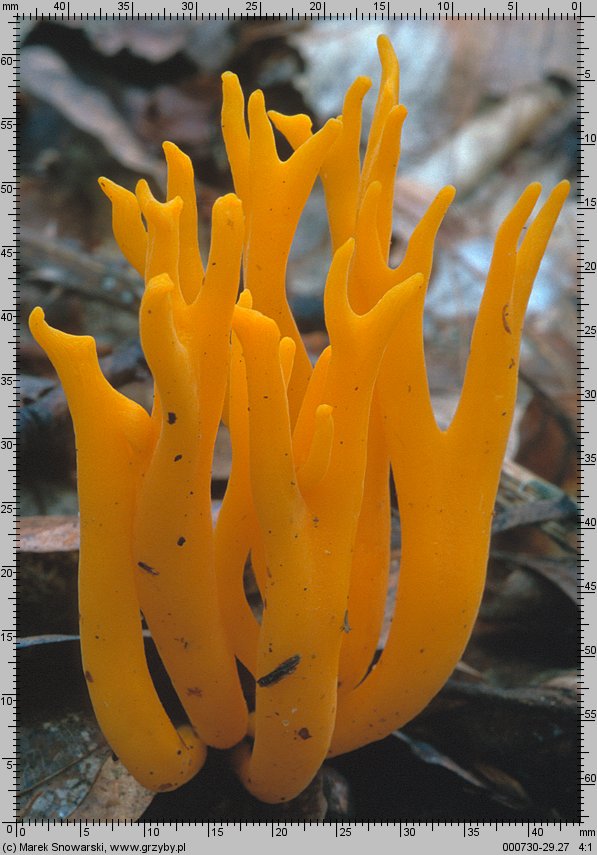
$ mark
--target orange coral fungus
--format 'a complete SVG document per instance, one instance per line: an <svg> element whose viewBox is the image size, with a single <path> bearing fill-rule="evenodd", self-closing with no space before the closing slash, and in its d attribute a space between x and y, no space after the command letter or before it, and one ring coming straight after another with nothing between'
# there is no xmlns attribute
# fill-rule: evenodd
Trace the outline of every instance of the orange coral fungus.
<svg viewBox="0 0 597 855"><path fill-rule="evenodd" d="M38 308L31 315L31 331L53 362L65 387L77 434L81 526L80 595L83 662L93 704L109 743L137 779L155 791L179 786L202 766L207 746L231 749L234 766L247 789L267 803L292 799L309 784L325 758L380 739L416 715L446 682L468 642L483 590L493 504L514 406L523 317L532 284L569 186L559 184L532 220L541 187L531 183L500 227L476 324L459 406L447 431L436 425L429 393L423 347L423 307L438 229L455 193L444 187L415 228L399 268L388 267L395 182L405 110L398 102L398 63L388 39L380 37L381 83L364 159L360 158L361 104L371 81L358 77L345 96L343 114L313 135L308 117L266 113L262 92L249 97L247 126L243 95L235 75L224 74L222 126L236 192L219 199L213 207L211 251L204 266L199 252L193 171L189 159L170 142L164 145L168 167L167 201L159 203L142 180L134 194L102 178L99 183L112 203L114 235L127 259L146 279L140 314L141 341L156 387L151 416L111 388L101 374L92 340L51 330ZM285 293L286 264L299 217L318 175L324 186L333 250L325 291L325 315L330 344L312 369ZM392 630L384 650L372 669L386 598L389 565L390 471L398 494L402 531L402 557ZM170 722L156 694L142 649L141 610L189 721L177 730ZM217 525L211 524L210 481L216 431L224 415L232 439L233 467ZM261 620L250 611L243 587L243 568L250 553L263 600ZM239 681L236 658L254 675L256 707L249 711ZM277 156L272 122L295 150L285 162ZM241 263L245 289L237 300Z"/></svg>

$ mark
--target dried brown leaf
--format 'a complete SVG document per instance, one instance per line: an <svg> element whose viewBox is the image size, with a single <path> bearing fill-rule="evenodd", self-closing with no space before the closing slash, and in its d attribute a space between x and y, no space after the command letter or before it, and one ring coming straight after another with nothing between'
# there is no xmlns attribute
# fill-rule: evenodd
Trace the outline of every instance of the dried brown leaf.
<svg viewBox="0 0 597 855"><path fill-rule="evenodd" d="M472 191L498 166L506 160L522 145L557 111L562 109L566 102L559 85L546 81L518 89L496 106L474 117L450 137L421 164L413 168L411 175L417 180L439 189L448 182L458 186L460 200Z"/></svg>
<svg viewBox="0 0 597 855"><path fill-rule="evenodd" d="M509 507L505 507L495 513L492 524L492 530L494 534L522 526L548 522L554 520L562 520L575 519L578 512L577 504L563 493L561 496L516 504Z"/></svg>
<svg viewBox="0 0 597 855"><path fill-rule="evenodd" d="M70 516L36 516L21 518L18 545L19 551L23 553L49 553L78 551L79 547L79 522L78 517Z"/></svg>
<svg viewBox="0 0 597 855"><path fill-rule="evenodd" d="M206 151L212 140L214 130L213 121L213 114L221 97L218 91L198 91L187 94L177 86L165 85L154 90L148 98L137 121L137 130L140 136L158 146L165 139L175 140L177 144L185 149L189 154L197 150Z"/></svg>
<svg viewBox="0 0 597 855"><path fill-rule="evenodd" d="M69 26L83 30L96 49L108 56L113 56L125 50L152 63L161 63L181 53L196 61L203 69L221 70L235 44L230 37L231 21L213 19L208 22L183 20L163 19L159 26L155 26L154 21L132 19L104 20L92 20L70 21Z"/></svg>
<svg viewBox="0 0 597 855"><path fill-rule="evenodd" d="M34 45L21 50L21 84L26 91L49 103L69 120L73 125L100 140L108 151L123 165L137 173L153 175L163 186L166 169L161 162L147 155L143 148L131 132L128 124L119 114L107 95L77 78L59 55L50 48L40 45Z"/></svg>
<svg viewBox="0 0 597 855"><path fill-rule="evenodd" d="M492 556L510 564L532 570L548 580L556 586L576 604L578 600L578 566L575 558L563 557L537 556L521 553L515 553L495 551Z"/></svg>
<svg viewBox="0 0 597 855"><path fill-rule="evenodd" d="M528 794L521 783L502 769L486 764L477 764L476 768L488 782L494 792L494 797L502 803L516 810L520 810L529 806L532 802Z"/></svg>
<svg viewBox="0 0 597 855"><path fill-rule="evenodd" d="M542 685L550 688L563 690L569 693L574 693L578 696L580 692L579 676L578 672L574 670L575 671L565 671L555 675L544 681Z"/></svg>
<svg viewBox="0 0 597 855"><path fill-rule="evenodd" d="M25 820L65 819L86 796L109 750L95 720L90 716L71 712L57 719L21 726L20 731L20 771L19 818Z"/></svg>
<svg viewBox="0 0 597 855"><path fill-rule="evenodd" d="M517 461L547 480L561 487L571 494L576 494L578 479L578 439L575 428L578 402L576 393L553 393L549 396L539 388L535 388L533 396L526 409L519 426L519 449L516 457Z"/></svg>
<svg viewBox="0 0 597 855"><path fill-rule="evenodd" d="M83 801L69 816L69 820L91 821L96 820L125 820L134 821L138 819L152 801L155 794L141 786L127 771L120 761L108 757L105 761L91 788Z"/></svg>
<svg viewBox="0 0 597 855"><path fill-rule="evenodd" d="M430 764L437 765L456 775L469 784L477 788L486 789L486 785L476 776L461 766L446 754L440 751L432 745L426 742L412 738L402 731L394 731L392 735L408 745L413 754L424 762Z"/></svg>

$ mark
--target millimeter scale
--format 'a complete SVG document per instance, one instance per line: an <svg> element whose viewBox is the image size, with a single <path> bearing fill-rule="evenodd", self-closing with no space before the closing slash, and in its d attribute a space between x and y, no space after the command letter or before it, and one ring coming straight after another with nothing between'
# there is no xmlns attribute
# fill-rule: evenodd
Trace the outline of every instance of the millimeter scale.
<svg viewBox="0 0 597 855"><path fill-rule="evenodd" d="M0 837L3 853L38 852L118 852L163 853L228 852L236 845L250 852L302 852L304 845L330 847L335 851L362 852L365 845L413 854L435 852L597 852L597 461L597 299L592 291L597 279L597 22L589 1L565 0L558 7L504 0L494 6L471 8L456 2L429 2L411 7L396 0L371 0L357 7L334 0L297 0L287 7L274 0L231 0L224 8L177 0L167 8L150 0L110 0L95 8L64 0L33 6L21 1L0 4L0 231L0 275L4 284L0 313L0 631L0 806ZM579 161L576 186L578 322L579 459L581 471L579 540L581 555L578 585L579 608L579 734L577 774L578 814L576 821L528 822L350 822L142 823L127 821L20 820L15 806L19 779L18 726L19 688L16 665L18 586L17 536L19 523L17 410L19 390L18 361L19 319L19 240L20 228L18 94L20 68L19 29L30 21L60 22L83 19L97 21L151 21L156 28L169 21L202 21L207 28L215 20L319 21L342 21L355 28L366 22L402 21L451 22L452 26L482 21L488 28L500 21L547 22L553 27L567 27L576 43L576 76Z"/></svg>

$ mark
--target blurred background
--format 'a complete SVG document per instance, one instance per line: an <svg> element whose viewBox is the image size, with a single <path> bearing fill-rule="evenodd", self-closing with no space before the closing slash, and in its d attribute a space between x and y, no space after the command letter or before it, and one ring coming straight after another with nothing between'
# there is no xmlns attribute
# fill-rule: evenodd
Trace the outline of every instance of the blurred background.
<svg viewBox="0 0 597 855"><path fill-rule="evenodd" d="M68 816L95 797L98 817L120 818L179 818L181 794L150 800L134 791L110 809L96 785L107 752L87 707L74 644L55 640L77 634L75 570L78 545L74 439L63 396L48 361L27 332L26 319L32 307L41 304L50 323L68 332L94 334L107 377L126 394L150 407L152 385L138 345L136 316L143 283L122 259L112 237L110 205L96 184L102 174L132 189L139 177L147 177L156 195L163 196L166 183L161 141L172 140L192 157L198 181L201 242L207 248L212 201L233 188L219 125L222 71L236 71L246 93L263 88L268 107L285 113L308 112L317 128L340 111L347 85L359 74L371 75L374 85L365 102L364 135L372 112L379 70L375 40L380 31L389 34L401 63L401 100L408 108L397 184L392 262L398 264L411 231L439 188L451 182L459 192L439 235L424 324L431 391L439 422L447 424L456 402L474 320L498 225L528 182L540 180L547 191L563 178L571 179L572 191L551 240L531 300L523 351L519 403L496 511L488 590L473 640L454 678L427 711L402 733L333 766L351 784L342 809L342 784L326 782L328 802L360 819L575 819L578 811L576 515L577 467L575 170L577 161L576 34L573 22L275 22L271 21L125 22L22 22L21 38L20 136L22 229L21 482L23 596L21 618L25 746L29 765L23 770L23 817ZM291 304L313 357L326 345L321 298L330 252L322 190L317 185L301 220L287 273ZM223 434L214 466L214 501L224 491L231 457ZM238 809L206 792L203 819L239 819ZM396 517L393 581L399 564L399 523ZM279 137L281 157L290 152Z"/></svg>
<svg viewBox="0 0 597 855"><path fill-rule="evenodd" d="M262 87L269 107L284 112L307 112L318 126L340 111L346 87L360 73L380 77L375 38L382 28L391 36L401 63L401 101L408 107L397 190L392 261L397 265L409 235L436 191L447 182L457 186L457 198L440 233L426 316L430 377L440 419L450 414L468 351L470 324L478 306L497 226L527 183L540 180L548 190L563 177L573 178L576 165L575 30L565 22L424 22L384 23L170 22L103 22L23 23L21 117L23 320L34 305L42 304L50 322L70 332L94 334L103 356L137 335L136 311L143 283L122 259L111 234L110 206L96 184L102 174L132 189L139 177L148 177L157 196L164 193L165 173L160 143L171 139L190 155L197 169L202 245L208 246L210 209L215 198L233 188L219 126L221 72L229 68L239 74L245 93ZM531 301L523 367L532 384L523 384L523 402L543 391L571 418L575 408L575 279L574 196L572 192L546 256ZM301 221L288 272L288 289L302 330L312 334L322 330L321 294L330 257L323 193L317 185ZM64 465L69 442L43 456L45 477L40 479L38 431L24 458L23 513L76 512L71 466ZM23 329L22 368L27 375L47 374L49 365ZM574 448L569 460L544 460L563 473L573 485ZM376 97L373 89L365 99L364 136ZM36 427L25 423L25 442ZM37 394L23 384L28 401ZM280 139L281 156L289 153Z"/></svg>

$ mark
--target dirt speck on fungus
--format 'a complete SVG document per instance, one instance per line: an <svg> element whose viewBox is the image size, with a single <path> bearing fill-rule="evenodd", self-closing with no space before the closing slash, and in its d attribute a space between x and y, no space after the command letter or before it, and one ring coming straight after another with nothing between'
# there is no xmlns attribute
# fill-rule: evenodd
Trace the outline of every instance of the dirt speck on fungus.
<svg viewBox="0 0 597 855"><path fill-rule="evenodd" d="M266 687L275 684L285 677L293 673L299 665L301 658L299 654L297 654L285 660L270 672L257 680L258 685L261 687Z"/></svg>

